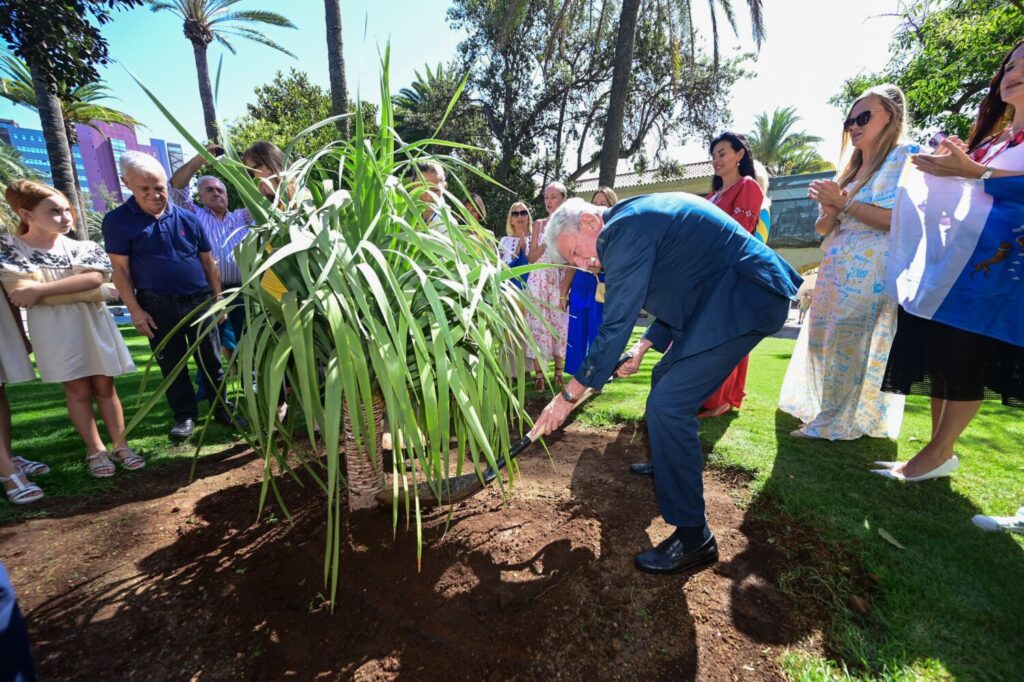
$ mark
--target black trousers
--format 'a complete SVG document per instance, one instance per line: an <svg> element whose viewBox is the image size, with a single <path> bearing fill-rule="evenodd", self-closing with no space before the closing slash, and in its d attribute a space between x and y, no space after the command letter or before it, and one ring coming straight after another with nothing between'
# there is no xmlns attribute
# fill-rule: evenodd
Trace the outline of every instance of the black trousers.
<svg viewBox="0 0 1024 682"><path fill-rule="evenodd" d="M157 327L155 335L149 342L154 352L175 327L194 310L209 300L211 292L206 290L183 296L169 296L141 290L136 292L136 297L142 309L152 317ZM178 374L167 389L166 397L176 421L198 418L197 398L189 373L186 368ZM192 321L172 335L160 354L155 357L164 377L168 376L198 338L199 328ZM203 335L194 353L194 357L202 373L208 374L219 387L223 381L223 370L220 360L220 341L215 327L212 332Z"/></svg>

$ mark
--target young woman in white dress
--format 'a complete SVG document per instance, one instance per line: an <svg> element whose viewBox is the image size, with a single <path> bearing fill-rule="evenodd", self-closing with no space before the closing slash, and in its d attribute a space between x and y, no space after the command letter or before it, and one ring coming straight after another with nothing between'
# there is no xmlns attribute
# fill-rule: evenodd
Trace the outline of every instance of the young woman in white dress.
<svg viewBox="0 0 1024 682"><path fill-rule="evenodd" d="M42 381L63 384L70 418L86 447L86 464L93 477L109 477L115 475L114 461L131 470L143 468L145 460L126 445L123 411L114 384L114 377L135 371L130 354L104 302L97 300L89 301L90 294L110 279L111 265L103 249L94 242L72 240L66 236L76 221L67 198L61 192L35 181L19 180L9 185L5 197L21 221L16 235L0 235L0 276L12 304L27 309L28 329ZM100 435L93 410L94 401L103 419L113 447L108 451ZM58 304L50 297L59 296L65 301Z"/></svg>

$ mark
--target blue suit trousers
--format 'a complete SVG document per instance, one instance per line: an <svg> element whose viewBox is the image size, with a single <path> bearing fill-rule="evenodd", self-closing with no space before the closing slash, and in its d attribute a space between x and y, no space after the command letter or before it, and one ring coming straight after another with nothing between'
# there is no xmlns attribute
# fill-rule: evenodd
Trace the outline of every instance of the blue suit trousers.
<svg viewBox="0 0 1024 682"><path fill-rule="evenodd" d="M703 491L703 459L696 414L704 402L721 384L740 360L744 357L765 337L775 332L775 328L744 335L688 357L674 359L671 352L667 353L652 371L652 387L646 405L646 414L652 463L655 470L654 479L659 509L666 522L675 526L693 527L703 525L706 521Z"/></svg>

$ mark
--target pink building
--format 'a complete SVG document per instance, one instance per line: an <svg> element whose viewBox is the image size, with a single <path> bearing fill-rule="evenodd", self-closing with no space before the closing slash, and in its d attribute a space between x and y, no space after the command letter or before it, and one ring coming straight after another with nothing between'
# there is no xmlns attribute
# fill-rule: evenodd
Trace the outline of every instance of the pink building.
<svg viewBox="0 0 1024 682"><path fill-rule="evenodd" d="M130 193L120 180L119 164L121 155L128 150L139 151L149 154L162 163L169 177L172 171L168 162L167 145L161 140L151 139L148 145L138 141L134 127L93 121L90 125L77 124L76 128L79 138L79 145L90 191L89 196L93 210L105 212L111 208L127 199Z"/></svg>

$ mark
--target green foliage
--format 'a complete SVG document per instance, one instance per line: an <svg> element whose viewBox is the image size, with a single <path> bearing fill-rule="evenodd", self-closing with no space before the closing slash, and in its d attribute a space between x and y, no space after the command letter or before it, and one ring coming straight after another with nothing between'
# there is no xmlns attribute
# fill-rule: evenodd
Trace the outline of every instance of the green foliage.
<svg viewBox="0 0 1024 682"><path fill-rule="evenodd" d="M458 207L439 209L443 225L427 224L420 180L406 180L414 162L432 160L473 173L455 157L424 154L425 146L446 146L440 139L405 143L395 137L385 55L379 127L370 133L355 116L352 139L333 142L308 157L293 156L272 201L261 195L242 165L230 155L215 159L150 95L184 137L233 184L256 222L236 253L244 284L200 316L199 325L211 326L227 305L245 305L249 332L243 335L229 365L245 378L239 403L249 420L251 442L267 461L263 495L277 492L274 472L291 471L295 460L327 498L325 578L334 601L339 573L343 503L347 485L342 447L378 459L374 406L382 400L396 452L392 474L395 488L425 479L440 497L450 471L491 465L510 447L509 430L529 419L523 410L524 347L532 341L523 314L536 306L508 280L516 275L499 261L495 242ZM283 424L278 413L279 388L286 378L291 391L289 416ZM287 290L279 299L262 286L268 272L276 276ZM350 415L354 441L343 445L342 414ZM156 402L151 398L133 418L131 429ZM404 512L419 528L418 503ZM450 439L457 441L457 454L450 459Z"/></svg>
<svg viewBox="0 0 1024 682"><path fill-rule="evenodd" d="M129 9L142 5L144 0L50 0L43 2L36 0L4 0L0 5L0 36L19 58L30 64L50 83L62 83L71 88L98 81L100 77L94 65L109 63L107 44L98 27L111 21L113 9Z"/></svg>
<svg viewBox="0 0 1024 682"><path fill-rule="evenodd" d="M257 140L268 140L283 149L301 132L313 125L331 116L330 96L325 90L311 81L306 73L293 68L286 73L278 71L271 82L257 87L254 92L255 101L247 105L247 113L227 126L234 146L241 151ZM298 155L308 155L339 139L340 135L336 127L324 126L304 136L296 142L295 150ZM376 131L377 107L373 103L361 102L358 107L350 102L350 111L361 111L364 128L371 134Z"/></svg>
<svg viewBox="0 0 1024 682"><path fill-rule="evenodd" d="M100 103L102 100L113 99L105 85L97 82L68 88L61 83L58 87L58 96L70 145L78 142L74 124L91 125L92 121L132 126L138 125L138 121L129 115ZM36 95L28 65L6 50L0 50L0 96L12 102L36 111L37 107Z"/></svg>
<svg viewBox="0 0 1024 682"><path fill-rule="evenodd" d="M238 10L233 7L243 0L147 0L150 8L153 12L166 11L176 16L184 22L186 35L193 42L199 41L206 45L215 40L230 52L236 55L236 49L228 37L241 37L267 46L293 57L296 56L252 26L260 24L285 28L297 28L286 17L274 12L262 10Z"/></svg>
<svg viewBox="0 0 1024 682"><path fill-rule="evenodd" d="M399 138L408 143L439 137L469 147L449 150L453 156L491 176L496 175L499 158L494 148L494 139L489 129L482 107L461 91L465 81L458 69L456 62L447 65L438 64L436 68L426 65L422 73L417 71L413 83L402 89L393 97L396 131ZM535 190L532 178L522 172L522 164L514 162L505 183L510 192L474 174L464 178L466 192L480 194L489 210L487 227L502 237L508 207L519 197L531 198ZM430 145L425 149L430 153L449 151L435 145Z"/></svg>
<svg viewBox="0 0 1024 682"><path fill-rule="evenodd" d="M794 107L776 108L771 114L764 112L756 117L754 130L747 136L755 158L763 164L772 175L781 176L835 169L834 165L824 160L817 152L816 146L822 138L800 131L792 130L801 120Z"/></svg>
<svg viewBox="0 0 1024 682"><path fill-rule="evenodd" d="M876 73L862 73L848 79L841 90L830 101L845 111L857 96L867 87L884 82L893 82L902 88L906 95L911 124L923 137L938 129L966 139L978 106L988 90L988 85L1005 55L1024 35L1024 6L1020 1L992 0L951 0L942 4L919 0L906 6L901 13L903 21L890 46L893 58L884 69Z"/></svg>

